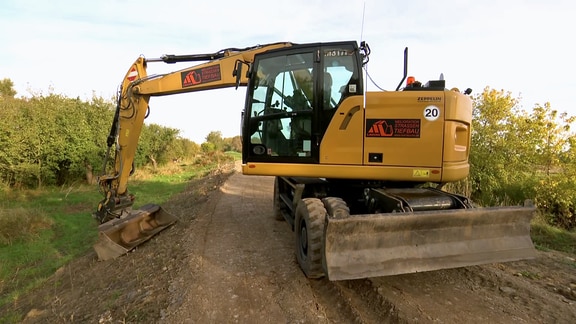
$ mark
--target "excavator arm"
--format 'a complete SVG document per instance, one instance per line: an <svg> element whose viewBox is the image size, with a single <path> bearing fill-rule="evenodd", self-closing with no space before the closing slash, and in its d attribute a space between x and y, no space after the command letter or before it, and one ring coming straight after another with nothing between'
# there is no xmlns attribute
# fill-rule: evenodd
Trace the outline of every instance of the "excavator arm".
<svg viewBox="0 0 576 324"><path fill-rule="evenodd" d="M230 87L245 86L248 81L247 74L242 72L244 66L249 68L256 54L279 48L292 46L292 43L280 42L241 49L231 48L208 54L179 55L165 55L159 58L147 59L141 56L131 65L122 82L118 97L116 110L107 143L108 148L103 167L103 173L98 180L100 189L104 197L99 203L94 216L101 224L99 228L100 240L94 247L100 259L110 259L125 253L175 222L176 219L155 205L147 205L136 211L131 209L135 198L128 190L128 180L134 169L134 159L144 120L148 114L150 97L168 95ZM147 75L147 63L158 62L170 63L204 61L206 62L166 74L156 75Z"/></svg>

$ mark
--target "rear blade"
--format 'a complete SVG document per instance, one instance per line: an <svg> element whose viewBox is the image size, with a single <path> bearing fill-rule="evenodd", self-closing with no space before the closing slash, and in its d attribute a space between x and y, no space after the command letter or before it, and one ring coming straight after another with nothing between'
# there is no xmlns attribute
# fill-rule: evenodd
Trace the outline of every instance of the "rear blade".
<svg viewBox="0 0 576 324"><path fill-rule="evenodd" d="M161 231L173 224L177 219L172 215L163 210L160 206L150 204L142 207L138 210L134 210L125 218L114 219L99 226L99 238L94 247L99 260L107 260L116 258L128 252L137 246L148 240Z"/></svg>
<svg viewBox="0 0 576 324"><path fill-rule="evenodd" d="M344 280L410 273L534 258L535 252L530 236L530 221L535 211L535 207L492 207L409 213L357 215L342 219L329 218L326 226L324 265L329 280Z"/></svg>

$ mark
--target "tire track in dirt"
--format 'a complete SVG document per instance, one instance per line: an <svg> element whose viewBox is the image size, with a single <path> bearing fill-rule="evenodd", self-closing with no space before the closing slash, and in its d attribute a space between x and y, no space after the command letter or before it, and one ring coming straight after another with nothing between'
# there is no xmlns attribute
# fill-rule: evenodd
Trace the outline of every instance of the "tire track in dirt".
<svg viewBox="0 0 576 324"><path fill-rule="evenodd" d="M190 253L189 266L184 269L182 275L183 280L175 280L184 283L175 292L182 290L186 291L186 296L178 308L168 307L165 318L166 322L193 323L246 322L271 323L281 321L297 322L304 321L316 321L323 316L310 296L310 289L306 289L306 280L294 263L294 257L291 244L291 232L286 223L273 220L270 191L273 187L273 179L269 177L248 177L234 173L220 189L218 193L210 197L194 223L190 227L190 239L185 243Z"/></svg>
<svg viewBox="0 0 576 324"><path fill-rule="evenodd" d="M311 285L314 290L315 297L325 307L328 319L332 322L337 323L398 323L402 322L394 305L382 297L372 285L370 280L366 279L336 282L332 282L327 279L311 280Z"/></svg>
<svg viewBox="0 0 576 324"><path fill-rule="evenodd" d="M280 323L380 323L388 315L382 309L376 293L364 284L369 281L361 281L345 283L334 283L327 280L310 280L306 278L297 264L294 252L295 236L286 222L274 220L272 209L273 177L247 177L238 173L231 176L218 192L210 197L190 227L189 238L184 244L189 253L188 264L171 284L173 304L164 311L163 323ZM361 290L365 296L358 297Z"/></svg>

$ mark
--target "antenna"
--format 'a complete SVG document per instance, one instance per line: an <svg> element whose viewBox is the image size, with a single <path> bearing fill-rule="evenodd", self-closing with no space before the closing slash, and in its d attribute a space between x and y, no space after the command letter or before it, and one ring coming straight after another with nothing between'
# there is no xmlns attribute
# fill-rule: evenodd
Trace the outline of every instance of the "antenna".
<svg viewBox="0 0 576 324"><path fill-rule="evenodd" d="M362 16L361 29L360 42L364 41L363 40L364 20L365 22L365 10L366 4L364 0L363 7L363 12Z"/></svg>
<svg viewBox="0 0 576 324"><path fill-rule="evenodd" d="M367 82L368 73L367 70L367 64L362 67L364 67L365 77L363 78L364 82L363 87L363 108L366 107L366 102ZM362 44L364 40L363 39L363 35L365 16L365 11L366 3L364 0L363 5L363 9L361 27L360 43Z"/></svg>

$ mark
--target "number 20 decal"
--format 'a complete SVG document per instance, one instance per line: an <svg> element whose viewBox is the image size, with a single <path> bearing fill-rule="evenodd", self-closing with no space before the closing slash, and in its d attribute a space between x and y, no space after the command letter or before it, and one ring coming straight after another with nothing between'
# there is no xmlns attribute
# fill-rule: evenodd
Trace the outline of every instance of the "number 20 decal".
<svg viewBox="0 0 576 324"><path fill-rule="evenodd" d="M424 108L424 115L425 119L429 121L433 121L437 120L440 116L440 110L437 106L431 105Z"/></svg>

